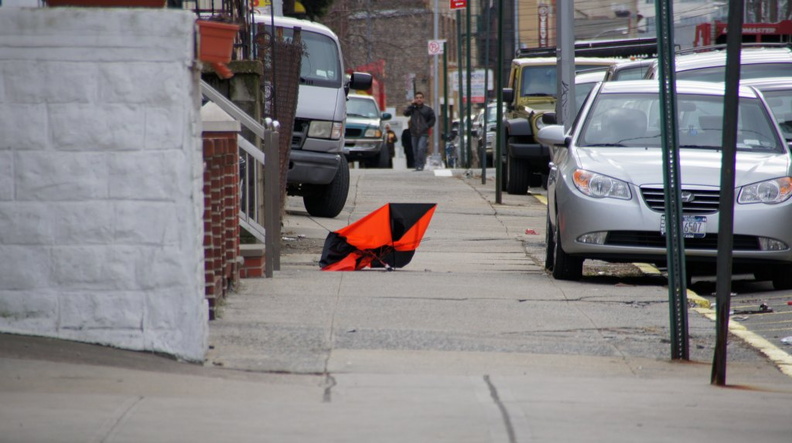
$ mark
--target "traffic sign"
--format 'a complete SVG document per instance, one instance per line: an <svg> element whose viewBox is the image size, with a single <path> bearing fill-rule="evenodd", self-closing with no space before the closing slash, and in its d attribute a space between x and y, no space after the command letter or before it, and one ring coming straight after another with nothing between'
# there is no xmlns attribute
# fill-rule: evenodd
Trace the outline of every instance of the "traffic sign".
<svg viewBox="0 0 792 443"><path fill-rule="evenodd" d="M459 9L463 9L467 8L467 0L449 0L450 2L450 9L452 10Z"/></svg>
<svg viewBox="0 0 792 443"><path fill-rule="evenodd" d="M444 46L445 40L428 40L428 55L440 55L444 53Z"/></svg>

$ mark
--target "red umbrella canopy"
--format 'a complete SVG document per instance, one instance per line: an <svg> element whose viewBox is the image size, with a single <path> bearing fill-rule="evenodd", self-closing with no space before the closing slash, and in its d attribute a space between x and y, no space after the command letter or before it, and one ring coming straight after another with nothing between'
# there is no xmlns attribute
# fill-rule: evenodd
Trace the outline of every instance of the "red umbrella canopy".
<svg viewBox="0 0 792 443"><path fill-rule="evenodd" d="M400 268L409 263L421 241L437 206L433 203L388 203L352 224L330 233L326 239L320 263L321 270L332 271L350 271L371 267Z"/></svg>

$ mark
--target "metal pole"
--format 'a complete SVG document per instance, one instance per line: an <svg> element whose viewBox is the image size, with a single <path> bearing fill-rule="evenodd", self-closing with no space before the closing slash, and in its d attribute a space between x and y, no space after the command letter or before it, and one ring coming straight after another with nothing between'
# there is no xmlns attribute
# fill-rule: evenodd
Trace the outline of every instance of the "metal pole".
<svg viewBox="0 0 792 443"><path fill-rule="evenodd" d="M565 1L556 3L558 7L556 24L557 34L557 43L556 41L558 66L557 86L556 115L558 123L563 123L565 130L569 130L573 119L574 106L570 106L570 101L574 99L574 31L573 27L574 19L574 1Z"/></svg>
<svg viewBox="0 0 792 443"><path fill-rule="evenodd" d="M440 109L439 105L438 64L438 57L435 53L433 56L433 70L432 74L433 78L433 108L436 112ZM434 0L433 23L433 37L436 42L439 38L439 12L438 0ZM439 142L438 125L436 125L432 130L432 146L431 153L439 153L438 146L439 148Z"/></svg>
<svg viewBox="0 0 792 443"><path fill-rule="evenodd" d="M503 126L502 122L503 116L502 74L503 58L503 0L498 0L498 31L497 38L498 46L497 63L494 73L496 80L497 108L496 112L496 142L494 148L494 158L496 173L495 187L496 191L496 204L502 204L502 160L501 156L503 139Z"/></svg>
<svg viewBox="0 0 792 443"><path fill-rule="evenodd" d="M443 112L443 130L444 134L449 134L449 108L448 85L448 66L447 43L445 40L443 43L443 78L444 100L442 112Z"/></svg>
<svg viewBox="0 0 792 443"><path fill-rule="evenodd" d="M723 148L720 193L716 272L716 344L710 383L722 386L726 384L727 343L731 293L733 233L734 197L737 128L739 97L738 93L740 70L740 52L744 9L743 2L731 2L727 27L727 48L724 103Z"/></svg>
<svg viewBox="0 0 792 443"><path fill-rule="evenodd" d="M486 36L484 64L484 68L485 72L484 77L484 91L485 96L484 111L484 121L482 131L482 142L479 148L481 156L480 160L482 169L481 178L481 183L486 184L486 176L487 160L486 156L487 134L488 118L489 120L488 109L488 97L489 65L490 28L490 22L491 0L489 0L486 13L486 24L485 28Z"/></svg>
<svg viewBox="0 0 792 443"><path fill-rule="evenodd" d="M466 109L466 135L468 146L465 168L469 168L471 164L471 150L472 144L471 142L472 134L471 110L472 106L471 64L471 9L471 5L468 5L466 9L466 59L467 77L466 91L467 101L465 109Z"/></svg>
<svg viewBox="0 0 792 443"><path fill-rule="evenodd" d="M663 128L662 147L663 155L666 239L667 248L669 304L671 329L671 358L689 360L687 313L687 304L684 241L682 227L682 220L677 122L675 59L673 31L673 10L671 1L656 1L656 16L658 20L658 44L659 82L661 97L661 123Z"/></svg>
<svg viewBox="0 0 792 443"><path fill-rule="evenodd" d="M462 121L463 111L465 104L463 97L463 73L462 69L463 65L462 58L462 48L463 44L462 35L462 19L461 10L457 9L456 13L457 27L457 62L458 84L458 96L459 102L457 106L460 123L458 128L458 132L460 155L459 161L461 162L465 157L466 147L464 133L464 128L462 125Z"/></svg>

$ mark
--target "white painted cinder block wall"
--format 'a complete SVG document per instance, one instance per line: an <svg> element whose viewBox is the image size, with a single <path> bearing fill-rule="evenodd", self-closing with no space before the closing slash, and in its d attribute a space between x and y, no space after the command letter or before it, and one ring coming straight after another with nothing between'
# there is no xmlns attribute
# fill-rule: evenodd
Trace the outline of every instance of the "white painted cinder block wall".
<svg viewBox="0 0 792 443"><path fill-rule="evenodd" d="M202 161L199 82L200 74L194 67L194 15L189 11L166 9L46 8L0 8L0 331L104 344L126 349L162 352L187 360L202 361L207 346L208 310L204 295Z"/></svg>

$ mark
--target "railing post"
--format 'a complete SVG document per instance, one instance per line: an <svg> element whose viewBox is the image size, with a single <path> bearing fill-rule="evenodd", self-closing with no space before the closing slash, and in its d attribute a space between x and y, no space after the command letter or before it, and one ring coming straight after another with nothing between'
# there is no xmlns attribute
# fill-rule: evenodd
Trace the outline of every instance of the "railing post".
<svg viewBox="0 0 792 443"><path fill-rule="evenodd" d="M281 234L280 217L281 197L280 186L281 180L280 176L279 141L279 123L267 117L264 124L265 128L264 147L265 160L264 167L264 216L265 238L265 276L270 279L273 275L273 270L280 270L280 240Z"/></svg>

